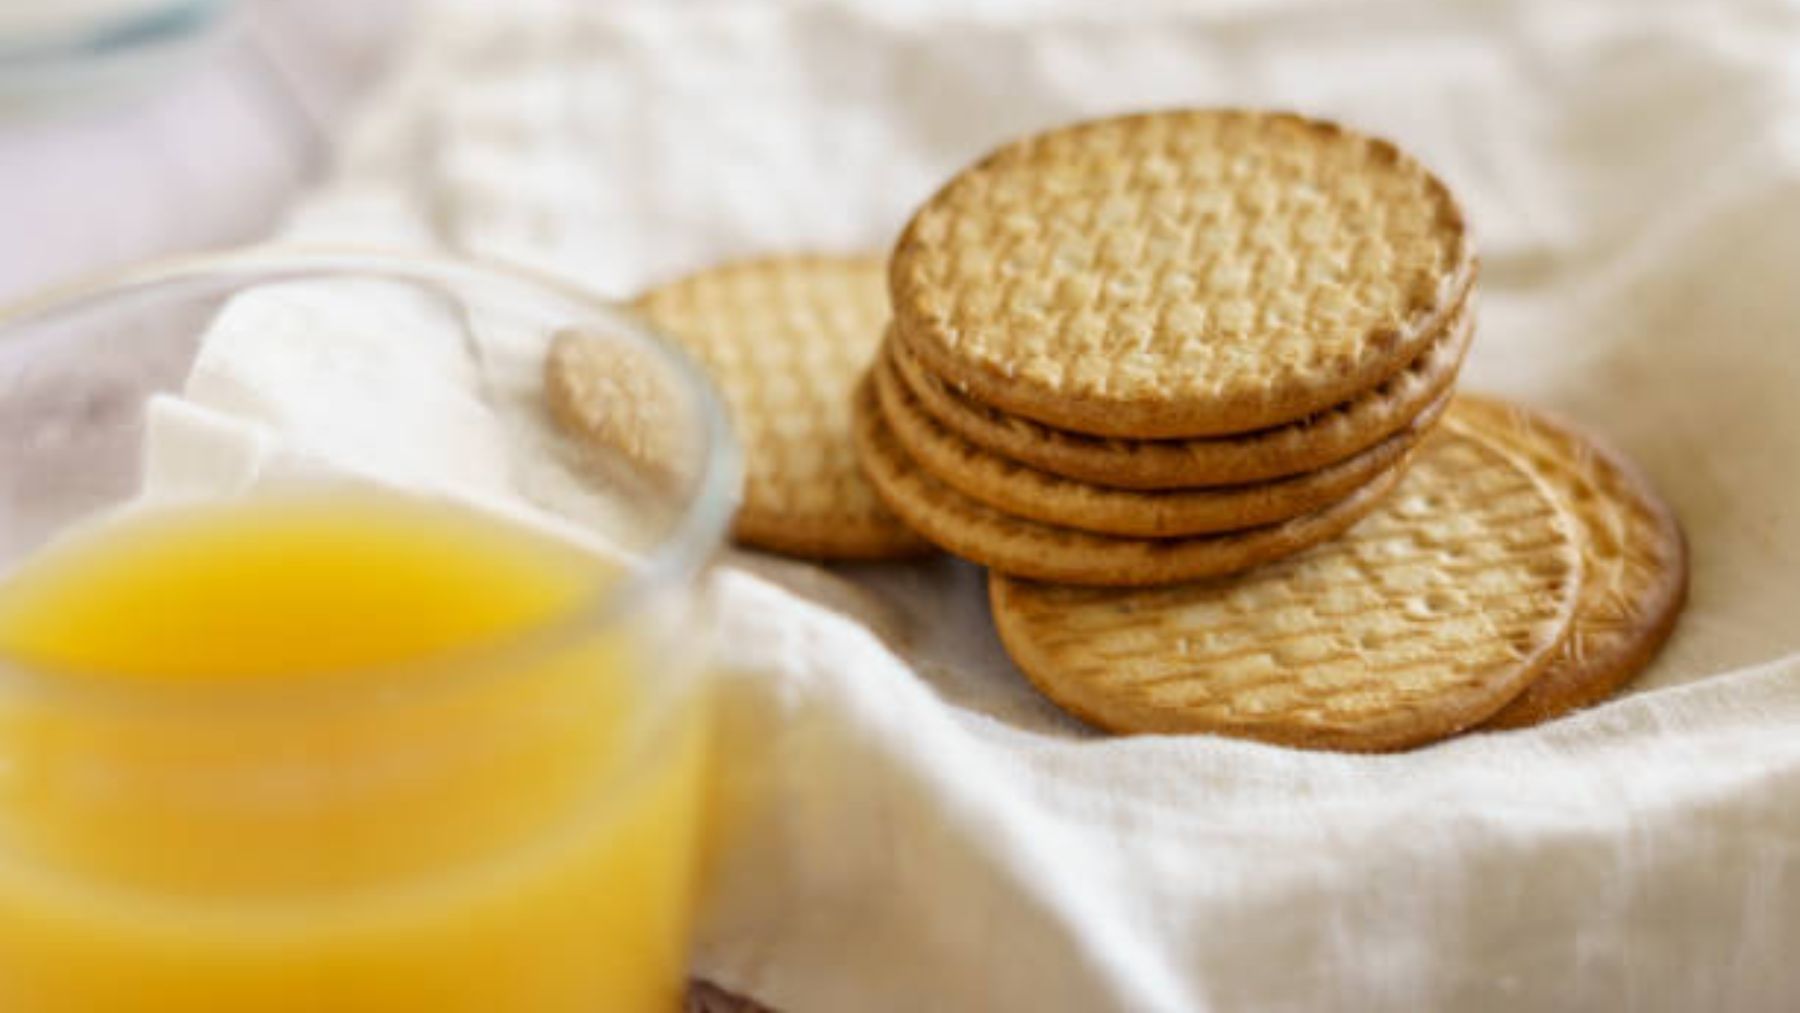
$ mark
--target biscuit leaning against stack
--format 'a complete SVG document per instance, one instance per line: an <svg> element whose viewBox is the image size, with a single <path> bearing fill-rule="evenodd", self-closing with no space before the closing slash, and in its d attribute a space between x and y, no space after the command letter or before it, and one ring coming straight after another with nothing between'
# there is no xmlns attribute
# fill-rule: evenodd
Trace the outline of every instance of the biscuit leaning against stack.
<svg viewBox="0 0 1800 1013"><path fill-rule="evenodd" d="M898 240L888 271L894 318L878 361L857 397L854 433L868 478L894 513L939 547L1013 576L1088 585L1143 586L1218 576L1282 558L1345 532L1389 491L1442 411L1474 330L1475 257L1458 204L1439 180L1390 144L1297 115L1185 110L1084 123L1010 144L955 177L919 210Z"/></svg>
<svg viewBox="0 0 1800 1013"><path fill-rule="evenodd" d="M877 257L790 255L743 260L711 267L652 288L638 297L632 307L644 320L694 355L721 391L745 455L746 481L733 533L739 544L814 559L867 560L917 556L932 549L882 505L860 473L851 448L849 393L875 352L888 318L883 261ZM587 444L641 456L655 456L655 439L623 440L643 430L658 436L653 420L641 418L656 402L635 397L617 354L576 332L557 336L546 360L544 382L549 408L563 429Z"/></svg>

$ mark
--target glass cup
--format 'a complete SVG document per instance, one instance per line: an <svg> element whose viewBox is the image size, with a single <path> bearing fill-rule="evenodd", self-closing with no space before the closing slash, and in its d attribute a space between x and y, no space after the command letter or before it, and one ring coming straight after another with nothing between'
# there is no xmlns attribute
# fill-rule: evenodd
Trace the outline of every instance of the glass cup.
<svg viewBox="0 0 1800 1013"><path fill-rule="evenodd" d="M92 0L86 3L0 3L0 115L62 110L89 101L122 96L155 83L185 63L195 60L222 32L236 0Z"/></svg>
<svg viewBox="0 0 1800 1013"><path fill-rule="evenodd" d="M699 851L706 730L702 571L724 538L740 476L719 400L690 361L620 311L551 281L477 265L382 254L267 250L150 265L0 312L0 1010L668 1010L678 1004ZM14 609L10 642L6 591L85 552L98 568L137 566L174 589L115 615L81 621L95 597L54 621ZM197 592L202 566L131 542L151 522L253 561ZM583 358L590 383L566 404L589 438L563 440L543 388L543 360L552 343ZM489 619L459 639L437 562L468 555L501 567L465 604Z"/></svg>

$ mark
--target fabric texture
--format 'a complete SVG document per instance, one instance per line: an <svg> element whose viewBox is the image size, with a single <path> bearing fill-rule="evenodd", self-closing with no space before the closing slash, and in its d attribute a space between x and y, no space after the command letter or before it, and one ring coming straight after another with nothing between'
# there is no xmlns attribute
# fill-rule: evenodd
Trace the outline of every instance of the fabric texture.
<svg viewBox="0 0 1800 1013"><path fill-rule="evenodd" d="M1800 999L1800 592L1800 345L1800 60L1800 12L1785 3L1236 0L1219 4L825 3L793 1L443 7L426 15L413 51L343 141L334 180L296 210L289 238L425 247L525 263L613 296L737 254L881 249L947 173L1018 133L1102 113L1181 104L1257 104L1327 115L1396 139L1439 171L1467 202L1482 254L1481 324L1463 383L1555 409L1606 435L1641 463L1684 520L1694 560L1691 603L1663 657L1620 700L1534 730L1474 735L1395 757L1312 754L1210 737L1106 739L1082 730L1031 691L998 649L976 568L948 560L836 570L739 555L717 573L725 688L719 753L728 839L700 925L696 972L781 1010L1772 1009ZM257 440L312 447L296 413L265 421Z"/></svg>

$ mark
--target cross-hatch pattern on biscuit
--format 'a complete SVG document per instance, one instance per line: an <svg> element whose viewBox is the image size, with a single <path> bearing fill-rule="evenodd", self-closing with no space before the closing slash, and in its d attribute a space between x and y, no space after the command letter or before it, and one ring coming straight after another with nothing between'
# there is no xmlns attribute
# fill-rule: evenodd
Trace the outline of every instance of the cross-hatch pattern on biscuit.
<svg viewBox="0 0 1800 1013"><path fill-rule="evenodd" d="M1166 716L1162 730L1226 731L1289 742L1329 735L1350 749L1362 734L1377 736L1372 749L1401 744L1405 725L1478 720L1514 694L1532 671L1528 664L1556 645L1570 614L1581 576L1577 534L1545 485L1494 448L1457 432L1439 432L1389 501L1342 538L1233 580L1127 592L1076 589L1011 582L997 601L1012 630L1007 642L1028 672L1054 696L1114 727L1130 730L1146 711Z"/></svg>
<svg viewBox="0 0 1800 1013"><path fill-rule="evenodd" d="M1609 452L1602 452L1585 438L1517 406L1479 398L1463 398L1457 408L1464 423L1493 434L1524 457L1564 499L1582 534L1584 579L1569 633L1540 678L1495 719L1508 727L1519 721L1536 721L1601 698L1636 673L1646 655L1645 647L1664 637L1681 600L1686 577L1680 532L1669 510Z"/></svg>
<svg viewBox="0 0 1800 1013"><path fill-rule="evenodd" d="M822 537L856 537L856 531L886 533L897 543L914 541L861 478L849 439L849 394L878 345L888 317L883 264L868 258L799 257L744 262L699 273L650 291L636 305L647 319L697 356L722 391L746 457L745 499L740 524L818 525Z"/></svg>
<svg viewBox="0 0 1800 1013"><path fill-rule="evenodd" d="M1389 146L1295 118L1224 113L1190 113L1106 121L1040 136L1004 150L954 181L922 210L895 255L896 312L914 340L934 342L960 358L1051 391L1109 398L1255 398L1272 386L1305 386L1313 375L1343 373L1408 342L1457 295L1444 289L1470 258L1459 209L1435 178Z"/></svg>

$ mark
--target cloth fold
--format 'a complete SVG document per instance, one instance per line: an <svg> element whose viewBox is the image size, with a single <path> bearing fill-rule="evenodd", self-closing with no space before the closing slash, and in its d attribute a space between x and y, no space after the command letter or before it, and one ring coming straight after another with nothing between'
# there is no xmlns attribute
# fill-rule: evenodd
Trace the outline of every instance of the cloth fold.
<svg viewBox="0 0 1800 1013"><path fill-rule="evenodd" d="M287 237L435 248L521 262L613 295L735 254L800 249L880 249L945 174L1014 134L1083 116L1179 103L1297 107L1393 137L1439 169L1466 200L1485 255L1481 326L1464 382L1557 409L1606 434L1642 463L1685 520L1695 561L1691 605L1663 658L1620 700L1538 729L1468 737L1401 756L1317 755L1210 737L1107 739L1089 734L1032 693L998 650L977 571L954 561L822 571L747 557L715 578L723 629L722 816L730 833L696 943L697 972L782 1010L1767 1009L1800 998L1800 786L1800 584L1800 359L1791 332L1800 316L1800 13L1787 3L1240 0L1225 4L793 3L450 6L429 12L413 51L343 142L336 177L295 211ZM331 447L275 402L317 394L271 382L256 388L259 439L331 462ZM245 412L195 391L188 407L215 421ZM176 453L172 473L190 485L206 470Z"/></svg>

